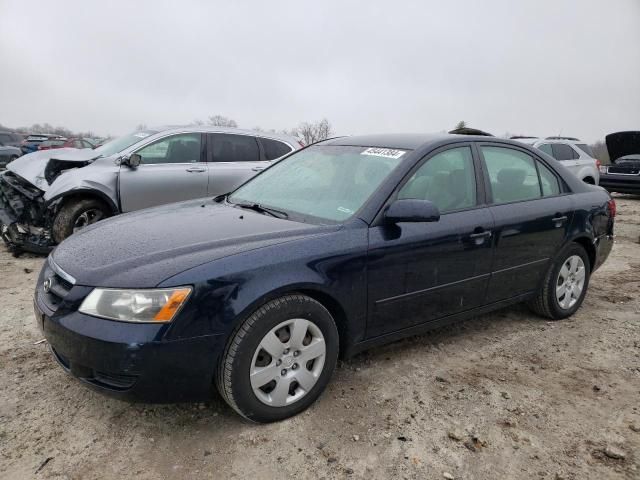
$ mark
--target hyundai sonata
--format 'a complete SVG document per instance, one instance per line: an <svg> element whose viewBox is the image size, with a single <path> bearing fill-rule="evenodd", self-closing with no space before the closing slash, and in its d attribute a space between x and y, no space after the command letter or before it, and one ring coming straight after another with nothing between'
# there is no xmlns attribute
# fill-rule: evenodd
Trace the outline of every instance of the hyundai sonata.
<svg viewBox="0 0 640 480"><path fill-rule="evenodd" d="M369 347L526 300L535 312L552 320L574 315L585 297L591 273L605 261L612 247L615 203L604 189L583 183L547 154L514 141L459 135L380 135L331 139L293 153L227 195L157 207L109 219L71 236L54 250L40 273L35 294L37 320L59 365L86 384L115 396L146 401L193 400L207 398L215 387L234 410L257 423L280 420L300 412L316 400L327 385L339 355L348 356Z"/></svg>

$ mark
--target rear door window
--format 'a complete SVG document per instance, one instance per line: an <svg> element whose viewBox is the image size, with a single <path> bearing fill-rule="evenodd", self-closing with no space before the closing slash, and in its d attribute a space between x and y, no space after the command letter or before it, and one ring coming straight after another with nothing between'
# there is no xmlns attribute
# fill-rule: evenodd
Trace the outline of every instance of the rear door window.
<svg viewBox="0 0 640 480"><path fill-rule="evenodd" d="M210 153L210 161L217 162L255 162L260 160L259 146L255 137L244 135L214 133L209 136L211 144Z"/></svg>
<svg viewBox="0 0 640 480"><path fill-rule="evenodd" d="M535 161L531 156L518 150L502 147L480 146L486 171L490 181L493 200L494 204L501 204L534 199L541 197L541 189Z"/></svg>
<svg viewBox="0 0 640 480"><path fill-rule="evenodd" d="M266 160L273 160L282 156L292 151L291 147L284 143L276 140L264 138L258 138L263 147Z"/></svg>
<svg viewBox="0 0 640 480"><path fill-rule="evenodd" d="M552 144L553 155L557 160L561 161L578 159L580 157L575 150L568 145L559 143L555 143L557 144Z"/></svg>

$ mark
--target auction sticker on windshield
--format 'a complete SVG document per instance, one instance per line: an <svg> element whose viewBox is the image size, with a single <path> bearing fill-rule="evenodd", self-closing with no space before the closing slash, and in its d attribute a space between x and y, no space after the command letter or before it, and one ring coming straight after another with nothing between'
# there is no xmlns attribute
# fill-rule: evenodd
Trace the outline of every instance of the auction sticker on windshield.
<svg viewBox="0 0 640 480"><path fill-rule="evenodd" d="M381 157L397 159L406 153L405 151L396 149L382 148L369 148L364 151L360 154L363 155L376 156Z"/></svg>

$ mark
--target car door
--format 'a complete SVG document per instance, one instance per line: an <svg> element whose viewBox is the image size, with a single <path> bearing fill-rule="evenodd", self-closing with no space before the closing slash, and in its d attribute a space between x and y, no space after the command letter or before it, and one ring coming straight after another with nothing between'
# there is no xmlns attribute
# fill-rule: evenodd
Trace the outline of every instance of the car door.
<svg viewBox="0 0 640 480"><path fill-rule="evenodd" d="M230 192L269 165L268 161L264 160L258 143L255 137L250 135L223 133L208 133L207 138L207 156L209 168L209 176L208 193L213 196Z"/></svg>
<svg viewBox="0 0 640 480"><path fill-rule="evenodd" d="M369 229L368 276L368 316L367 337L374 337L434 320L483 305L491 268L493 219L483 200L483 185L477 171L470 143L457 146L440 149L422 161L399 188L391 199L413 198L430 200L440 209L441 215L437 222L401 223L392 226L381 221Z"/></svg>
<svg viewBox="0 0 640 480"><path fill-rule="evenodd" d="M549 261L555 254L567 235L573 211L572 201L567 189L559 176L539 158L522 149L504 145L484 143L479 146L487 190L491 204L490 210L495 222L494 231L495 250L491 277L487 293L487 303L513 298L535 290L548 267Z"/></svg>
<svg viewBox="0 0 640 480"><path fill-rule="evenodd" d="M157 205L207 196L208 180L208 165L205 161L203 135L199 133L180 133L161 138L142 147L134 152L141 156L140 166L133 168L121 164L119 176L119 192L122 212L127 212Z"/></svg>

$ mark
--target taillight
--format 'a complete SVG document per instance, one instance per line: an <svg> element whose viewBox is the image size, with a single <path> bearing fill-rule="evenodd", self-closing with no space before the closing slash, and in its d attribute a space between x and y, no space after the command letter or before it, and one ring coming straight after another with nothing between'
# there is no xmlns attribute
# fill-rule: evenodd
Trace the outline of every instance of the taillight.
<svg viewBox="0 0 640 480"><path fill-rule="evenodd" d="M607 166L601 164L603 163L600 160L596 159L596 165L600 173L604 173L605 175L607 172Z"/></svg>
<svg viewBox="0 0 640 480"><path fill-rule="evenodd" d="M610 199L607 203L607 205L610 217L613 218L615 217L617 212L617 208L616 203L614 199Z"/></svg>

